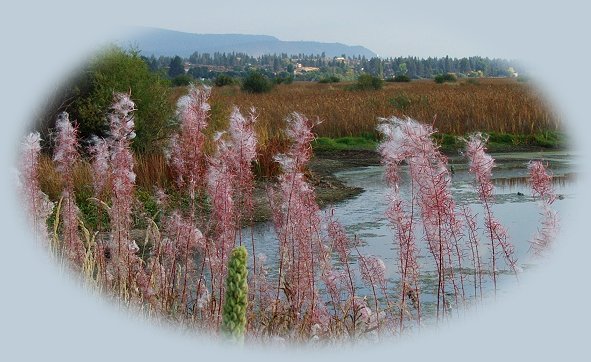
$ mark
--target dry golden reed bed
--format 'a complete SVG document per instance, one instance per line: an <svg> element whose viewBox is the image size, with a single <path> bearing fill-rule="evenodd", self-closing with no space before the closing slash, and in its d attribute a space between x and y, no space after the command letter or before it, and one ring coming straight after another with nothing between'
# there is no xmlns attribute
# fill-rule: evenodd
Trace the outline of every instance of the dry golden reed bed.
<svg viewBox="0 0 591 362"><path fill-rule="evenodd" d="M282 125L282 121L288 113L296 111L311 117L317 117L323 122L314 129L318 136L333 137L368 135L377 135L376 126L380 117L405 116L431 123L436 116L435 127L440 133L460 135L476 131L522 134L532 134L547 131L556 131L560 129L560 122L557 116L545 103L540 94L527 83L519 82L514 79L480 79L469 82L463 79L456 83L437 84L431 80L420 80L407 83L385 83L383 89L374 91L351 91L346 89L349 83L320 84L307 82L276 86L269 94L250 94L241 92L238 87L214 88L211 101L214 115L226 115L234 104L245 110L251 107L256 107L259 114L258 130L264 140L275 137Z"/></svg>
<svg viewBox="0 0 591 362"><path fill-rule="evenodd" d="M313 129L317 137L338 137L355 136L378 137L376 129L380 117L407 116L430 124L435 119L434 127L441 133L460 135L477 131L507 133L528 135L548 131L558 131L562 128L559 118L547 105L540 94L529 84L510 79L493 79L461 80L456 83L438 84L431 80L420 80L407 83L385 83L383 89L372 91L352 91L347 89L350 83L325 84L306 82L276 85L270 93L258 94L245 93L237 86L214 87L210 101L212 108L209 135L226 128L229 115L234 105L246 112L252 107L256 108L258 118L256 126L259 140L256 173L262 176L278 175L278 166L273 160L273 156L286 150L288 143L282 132L285 126L284 120L287 115L295 111L323 121ZM162 154L136 155L137 185L150 189L156 184L165 187L170 181L170 172ZM59 182L52 175L50 164L45 160L48 177L44 178L44 190L55 189L51 196L59 187ZM171 103L187 92L185 87L176 87L173 92ZM87 167L83 165L77 173L82 180L87 180Z"/></svg>

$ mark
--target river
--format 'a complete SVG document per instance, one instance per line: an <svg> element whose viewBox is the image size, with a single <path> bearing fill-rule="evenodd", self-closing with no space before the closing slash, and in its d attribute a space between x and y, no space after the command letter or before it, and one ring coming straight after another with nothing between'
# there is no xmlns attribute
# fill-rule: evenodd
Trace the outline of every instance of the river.
<svg viewBox="0 0 591 362"><path fill-rule="evenodd" d="M554 176L553 180L555 191L560 197L551 205L558 213L558 218L564 220L572 216L576 192L576 180L577 158L567 152L547 152L543 153L507 153L494 155L497 165L493 170L493 183L495 187L495 201L492 209L495 216L507 230L515 250L518 266L526 273L541 263L543 259L532 254L530 241L540 225L541 216L538 202L532 196L527 180L527 162L532 159L541 160L547 163ZM324 211L332 209L336 218L345 228L350 238L355 236L360 240L359 249L360 253L379 256L386 263L389 288L393 293L398 281L397 268L397 249L391 227L385 215L388 201L383 165L354 168L337 172L335 176L349 186L361 187L364 191L357 196L328 207ZM451 184L451 190L457 205L469 205L477 217L480 230L481 256L487 268L490 256L485 236L482 232L483 210L474 187L474 178L468 171L468 165L461 157L449 158L454 171ZM426 312L433 310L437 294L437 277L435 265L423 241L417 235L420 246L419 262L421 269L421 300ZM253 230L258 253L262 252L267 255L267 262L271 270L277 261L278 243L272 222L258 223ZM496 293L506 293L517 278L503 265L499 267ZM474 274L469 268L464 271L466 282L466 294L468 299L473 298L476 291L470 284ZM408 170L402 166L401 191L402 195L408 194ZM491 278L484 276L483 288L489 296L493 290ZM357 282L361 294L370 295L364 288L358 275ZM356 258L352 257L351 264L357 264ZM277 272L270 271L271 276Z"/></svg>

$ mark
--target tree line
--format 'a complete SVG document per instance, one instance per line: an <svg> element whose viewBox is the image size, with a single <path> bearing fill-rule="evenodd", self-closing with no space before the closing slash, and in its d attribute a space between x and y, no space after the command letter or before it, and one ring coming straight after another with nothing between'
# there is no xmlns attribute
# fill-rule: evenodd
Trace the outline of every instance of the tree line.
<svg viewBox="0 0 591 362"><path fill-rule="evenodd" d="M388 78L403 75L412 79L431 78L441 74L454 73L471 77L498 77L511 76L518 72L523 73L522 67L514 60L476 56L458 58L450 56L421 58L412 56L383 58L375 57L355 56L327 57L324 53L318 54L305 54L289 55L285 53L254 56L239 52L223 53L225 52L205 53L194 52L190 57L184 58L178 56L142 57L152 71L165 71L172 77L182 74L182 65L187 63L189 67L188 73L195 78L214 79L221 72L236 76L254 68L273 73L286 72L293 75L298 66L319 68L317 72L327 75L339 75L345 78L350 78L365 73L382 78ZM300 74L299 80L317 80L323 77L312 77Z"/></svg>

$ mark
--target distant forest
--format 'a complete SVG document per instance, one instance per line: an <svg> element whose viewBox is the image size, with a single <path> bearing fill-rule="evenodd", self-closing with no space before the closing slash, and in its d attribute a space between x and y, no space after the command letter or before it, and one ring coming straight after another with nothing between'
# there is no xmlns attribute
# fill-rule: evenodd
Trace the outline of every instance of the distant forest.
<svg viewBox="0 0 591 362"><path fill-rule="evenodd" d="M353 57L328 57L323 54L312 55L302 54L294 55L282 54L264 55L255 57L242 53L201 53L195 52L187 58L162 56L157 58L153 56L149 57L142 57L152 71L166 71L173 77L181 74L181 66L191 77L209 79L215 78L220 74L226 74L232 76L242 76L249 71L256 70L273 75L282 73L295 76L295 80L317 80L334 74L344 80L353 79L360 74L366 73L386 79L401 75L414 79L431 78L441 74L453 73L461 77L500 77L515 76L523 71L516 62L504 59L475 56L459 58L453 58L448 56L423 58L413 57L377 58L367 58L363 56ZM169 72L173 68L173 75Z"/></svg>

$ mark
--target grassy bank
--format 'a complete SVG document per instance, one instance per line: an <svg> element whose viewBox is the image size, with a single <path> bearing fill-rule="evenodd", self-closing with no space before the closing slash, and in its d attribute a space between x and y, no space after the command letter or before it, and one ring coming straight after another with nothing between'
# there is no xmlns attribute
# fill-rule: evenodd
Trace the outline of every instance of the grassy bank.
<svg viewBox="0 0 591 362"><path fill-rule="evenodd" d="M551 131L529 134L514 134L494 132L487 133L489 138L488 149L491 152L517 152L535 149L544 150L554 150L567 148L568 144L567 139L565 134L561 132ZM314 151L321 154L327 152L353 151L376 150L379 140L371 136L354 136L333 138L329 137L318 137L312 144ZM443 152L449 154L453 154L458 152L465 148L465 143L462 136L442 133L438 133L433 135L434 140L440 145Z"/></svg>

